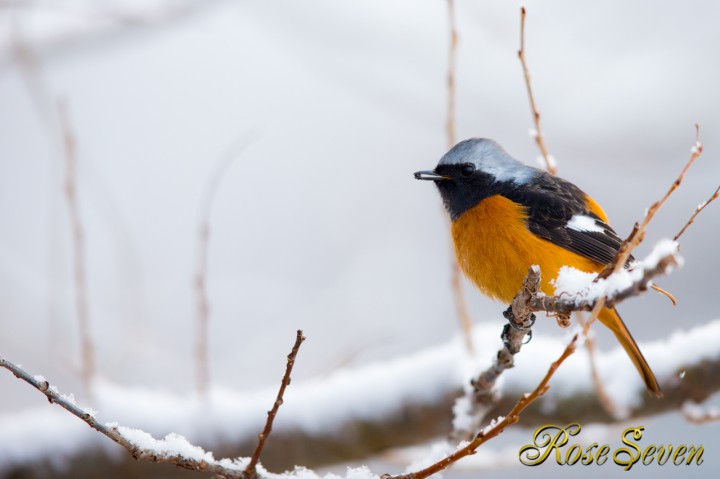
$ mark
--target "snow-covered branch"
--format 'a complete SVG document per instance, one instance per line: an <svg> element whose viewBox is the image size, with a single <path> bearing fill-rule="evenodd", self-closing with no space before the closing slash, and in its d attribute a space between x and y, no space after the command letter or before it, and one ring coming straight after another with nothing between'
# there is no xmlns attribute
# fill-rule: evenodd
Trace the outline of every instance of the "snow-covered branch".
<svg viewBox="0 0 720 479"><path fill-rule="evenodd" d="M491 353L502 346L498 336L502 324L490 321L474 327L473 336L479 352L477 359L468 359L460 338L404 357L353 369L341 370L326 378L293 384L292 396L285 401L283 419L273 427L273 436L264 449L263 464L274 469L292 468L294 464L316 465L363 458L392 446L416 444L450 432L452 404L465 383L490 366ZM97 381L93 389L94 406L106 419L137 425L161 437L171 430L207 447L251 453L268 407L277 389L237 392L211 387L205 402L200 403L195 395L177 395L162 391L121 386ZM690 330L676 332L665 339L640 345L658 378L665 397L660 401L645 395L643 385L621 348L598 353L598 364L609 395L629 418L659 414L679 409L688 399L699 403L720 389L720 350L720 319ZM85 456L96 450L95 462L109 469L119 467L117 457L111 460L97 442L95 432L66 419L67 414L42 405L0 416L0 443L14 446L0 448L0 470L5 471L47 458ZM557 371L541 408L533 405L523 413L521 426L571 421L586 422L615 422L599 403L590 378L590 367L585 355L574 355ZM562 339L537 335L516 359L516 367L504 374L503 396L488 413L488 418L507 414L520 394L532 390L565 345Z"/></svg>
<svg viewBox="0 0 720 479"><path fill-rule="evenodd" d="M600 277L594 273L585 273L569 267L563 267L555 283L555 296L536 295L528 300L528 306L535 311L542 311L566 314L576 311L590 311L600 298L606 298L605 303L607 307L611 307L628 298L639 295L650 287L652 280L658 276L668 273L673 268L682 265L682 259L678 253L678 243L668 240L663 240L658 243L653 251L645 260L636 262L630 269L618 271L605 278Z"/></svg>
<svg viewBox="0 0 720 479"><path fill-rule="evenodd" d="M96 412L88 408L82 408L77 405L73 396L61 394L56 387L52 386L41 376L32 376L19 366L0 357L0 366L12 372L16 377L25 381L43 393L50 403L57 404L86 423L92 428L109 438L127 450L134 459L143 459L155 462L169 463L181 468L206 472L218 477L230 479L253 479L268 475L267 471L259 464L259 459L279 408L282 404L284 391L290 383L290 377L300 345L306 339L298 329L295 343L287 359L286 369L282 379L280 388L272 408L268 413L264 429L258 436L258 442L251 458L224 459L216 460L211 452L207 452L200 447L193 445L179 434L171 433L161 440L156 439L150 434L142 430L121 426L116 423L101 424L96 420ZM313 474L308 475L303 468L301 476L318 477Z"/></svg>

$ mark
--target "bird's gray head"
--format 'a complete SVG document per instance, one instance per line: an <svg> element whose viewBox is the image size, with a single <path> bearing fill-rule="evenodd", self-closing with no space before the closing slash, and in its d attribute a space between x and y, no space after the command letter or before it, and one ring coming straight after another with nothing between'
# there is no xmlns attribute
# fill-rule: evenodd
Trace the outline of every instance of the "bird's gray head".
<svg viewBox="0 0 720 479"><path fill-rule="evenodd" d="M445 205L453 220L457 219L460 215L486 198L526 184L539 174L539 170L520 163L504 151L502 147L492 140L481 138L473 138L458 143L441 158L435 170L415 172L415 179L434 181L440 191Z"/></svg>

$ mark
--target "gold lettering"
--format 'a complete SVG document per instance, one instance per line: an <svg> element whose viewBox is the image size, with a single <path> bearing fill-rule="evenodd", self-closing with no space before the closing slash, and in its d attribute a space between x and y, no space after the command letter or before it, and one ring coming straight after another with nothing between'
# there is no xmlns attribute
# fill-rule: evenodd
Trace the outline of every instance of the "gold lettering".
<svg viewBox="0 0 720 479"><path fill-rule="evenodd" d="M696 460L696 464L699 465L703 462L702 456L705 448L701 445L696 449L694 445L691 445L688 449L688 453L689 455L685 464L688 465L692 462L694 456Z"/></svg>
<svg viewBox="0 0 720 479"><path fill-rule="evenodd" d="M644 451L642 457L642 462L644 465L648 465L652 463L654 461L654 457L653 457L657 449L657 448L654 444L650 444Z"/></svg>
<svg viewBox="0 0 720 479"><path fill-rule="evenodd" d="M635 450L635 454L628 448L623 448L617 449L613 455L613 460L617 465L624 466L624 470L629 471L632 467L640 458L640 449L637 444L632 441L641 439L644 427L640 426L635 428L629 428L624 431L622 435L622 442L628 446L630 446ZM633 435L631 439L627 437ZM623 454L628 457L623 458Z"/></svg>
<svg viewBox="0 0 720 479"><path fill-rule="evenodd" d="M567 444L569 437L578 434L582 428L578 423L573 423L564 428L554 425L548 425L542 426L536 430L533 436L533 444L527 444L522 447L519 452L519 459L522 464L529 466L539 465L546 461L554 449L556 462L563 465L561 453L559 448ZM550 431L556 431L554 435Z"/></svg>
<svg viewBox="0 0 720 479"><path fill-rule="evenodd" d="M666 447L665 445L661 445L658 450L658 456L657 461L659 465L664 465L670 457L673 447L672 449L672 444L671 444Z"/></svg>
<svg viewBox="0 0 720 479"><path fill-rule="evenodd" d="M609 445L605 444L601 446L600 445L596 458L596 463L599 465L603 465L607 460L607 456L610 451L610 449Z"/></svg>
<svg viewBox="0 0 720 479"><path fill-rule="evenodd" d="M593 457L593 449L597 448L599 443L595 442L586 448L586 452L585 453L582 457L582 459L581 463L584 465L588 465L592 464L594 458Z"/></svg>
<svg viewBox="0 0 720 479"><path fill-rule="evenodd" d="M687 450L686 446L682 445L679 445L675 452L674 456L673 457L673 463L676 465L680 465L683 461L685 458L684 459L684 455Z"/></svg>
<svg viewBox="0 0 720 479"><path fill-rule="evenodd" d="M578 444L574 444L570 446L570 447L565 457L565 464L572 465L576 464L582 457L582 447ZM575 456L572 455L575 454Z"/></svg>

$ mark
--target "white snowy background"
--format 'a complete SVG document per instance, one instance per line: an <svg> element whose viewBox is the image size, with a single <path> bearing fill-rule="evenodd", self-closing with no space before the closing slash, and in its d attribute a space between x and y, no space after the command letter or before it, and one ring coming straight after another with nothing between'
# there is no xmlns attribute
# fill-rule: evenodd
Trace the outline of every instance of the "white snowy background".
<svg viewBox="0 0 720 479"><path fill-rule="evenodd" d="M352 366L403 356L456 338L458 330L449 283L449 236L436 190L412 179L412 171L432 168L446 149L444 131L448 32L445 0L362 1L19 1L0 3L0 354L49 379L66 392L82 393L68 210L62 193L64 160L54 103L63 97L78 141L78 191L86 244L90 322L100 376L110 383L190 395L193 388L194 260L199 209L205 185L229 149L239 153L220 185L212 210L208 278L212 384L238 393L276 386L296 328L307 334L294 376L296 384ZM688 159L698 121L706 152L650 227L648 241L674 234L720 182L720 64L718 60L720 6L715 2L569 1L528 1L527 56L548 145L563 177L574 182L601 203L621 236L666 189ZM519 159L535 165L538 152L527 130L532 125L518 54L519 5L513 2L458 0L458 137L492 137ZM659 282L681 301L675 308L657 294L623 304L621 312L638 341L658 340L717 318L718 205L711 205L681 241L685 267ZM670 415L643 423L654 443L704 442L707 452L704 466L683 469L683 474L704 478L719 470L710 453L719 447L716 425L696 427ZM0 418L15 417L48 404L38 393L4 373L0 375ZM510 451L504 475L537 475L538 469L522 467L513 456L532 434L520 428L497 443ZM502 309L466 285L473 320L500 324ZM632 469L634 475L672 476L676 470L669 467ZM553 320L541 321L535 334L562 337ZM34 64L16 59L18 42L30 49ZM607 467L581 468L585 475L607 474ZM578 469L554 467L553 474L574 475ZM602 347L612 347L609 335L598 329Z"/></svg>

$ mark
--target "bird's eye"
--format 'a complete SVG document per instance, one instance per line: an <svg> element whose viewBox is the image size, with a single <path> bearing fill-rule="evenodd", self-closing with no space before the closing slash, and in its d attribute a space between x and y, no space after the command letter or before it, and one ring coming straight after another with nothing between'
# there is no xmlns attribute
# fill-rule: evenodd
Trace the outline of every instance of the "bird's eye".
<svg viewBox="0 0 720 479"><path fill-rule="evenodd" d="M464 178L467 178L471 176L475 171L475 166L471 163L467 163L462 165L460 170L461 174Z"/></svg>

